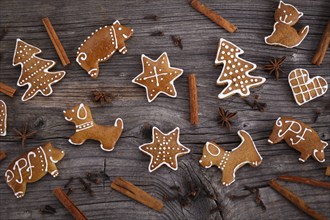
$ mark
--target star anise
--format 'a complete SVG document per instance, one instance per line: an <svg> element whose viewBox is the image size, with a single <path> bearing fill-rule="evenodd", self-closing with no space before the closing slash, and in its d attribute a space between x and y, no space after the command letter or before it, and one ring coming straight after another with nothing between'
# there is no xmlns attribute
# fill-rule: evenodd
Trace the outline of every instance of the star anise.
<svg viewBox="0 0 330 220"><path fill-rule="evenodd" d="M102 106L104 103L108 103L111 104L113 99L114 99L114 96L112 94L97 90L98 91L92 91L93 101L96 102L100 102Z"/></svg>
<svg viewBox="0 0 330 220"><path fill-rule="evenodd" d="M28 124L26 121L24 128L23 126L22 131L20 131L15 128L13 129L17 136L21 139L21 143L22 147L24 147L27 139L30 138L32 138L37 132L36 130L28 131Z"/></svg>
<svg viewBox="0 0 330 220"><path fill-rule="evenodd" d="M177 47L178 47L182 50L183 49L182 40L179 36L177 36L171 35L171 40L172 38L173 44Z"/></svg>
<svg viewBox="0 0 330 220"><path fill-rule="evenodd" d="M237 112L230 112L227 110L222 109L224 108L219 107L219 113L220 121L222 126L226 126L229 130L231 126L231 122L230 120L237 115Z"/></svg>
<svg viewBox="0 0 330 220"><path fill-rule="evenodd" d="M269 72L269 75L274 74L275 74L276 79L277 81L280 77L280 74L283 72L281 68L281 66L286 58L286 56L281 57L283 58L274 58L273 60L269 61L270 64L264 66L264 69Z"/></svg>

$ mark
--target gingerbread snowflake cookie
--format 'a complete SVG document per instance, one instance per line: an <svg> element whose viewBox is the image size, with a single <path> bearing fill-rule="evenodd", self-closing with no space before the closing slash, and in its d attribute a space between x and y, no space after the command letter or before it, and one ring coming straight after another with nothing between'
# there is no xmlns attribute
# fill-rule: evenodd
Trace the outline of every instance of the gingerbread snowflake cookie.
<svg viewBox="0 0 330 220"><path fill-rule="evenodd" d="M235 181L236 173L238 169L246 164L250 164L251 166L256 167L260 165L262 161L262 158L259 153L250 135L244 130L241 130L237 132L242 141L240 145L231 151L227 151L215 143L207 142L203 149L203 153L202 157L199 162L205 168L209 168L212 166L217 166L222 172L222 181L221 179L222 184L228 186Z"/></svg>
<svg viewBox="0 0 330 220"><path fill-rule="evenodd" d="M151 156L151 160L149 166L149 172L152 172L160 167L164 164L174 170L178 169L177 157L189 153L191 150L182 145L179 141L179 137L180 131L179 127L176 128L169 133L165 134L155 127L153 127L152 133L153 137L153 141L151 143L147 143L140 146L139 149L143 152Z"/></svg>
<svg viewBox="0 0 330 220"><path fill-rule="evenodd" d="M0 136L6 136L7 122L7 109L6 105L4 101L0 100Z"/></svg>
<svg viewBox="0 0 330 220"><path fill-rule="evenodd" d="M223 99L228 97L237 93L241 96L245 97L250 94L250 88L258 86L264 83L266 80L265 78L256 76L252 76L248 73L256 69L256 64L246 61L238 56L245 52L234 44L222 38L220 38L219 46L215 63L217 65L224 64L221 74L217 80L217 85L222 85L227 84L226 88L218 95L218 99Z"/></svg>
<svg viewBox="0 0 330 220"><path fill-rule="evenodd" d="M65 75L65 71L48 72L48 70L54 66L55 62L51 60L47 60L34 56L42 52L39 48L33 46L17 38L15 51L13 61L13 66L21 65L21 74L18 80L17 85L22 87L23 86L28 85L28 89L24 94L21 101L26 101L32 98L39 92L45 96L49 96L53 91L51 85L61 80Z"/></svg>
<svg viewBox="0 0 330 220"><path fill-rule="evenodd" d="M303 15L303 13L298 11L293 5L284 3L283 1L280 1L279 5L274 14L275 22L272 34L269 36L265 37L266 44L273 45L277 45L289 48L292 48L300 45L300 43L304 40L307 35L309 31L309 26L306 26L300 29L302 30L298 31L293 27L299 20Z"/></svg>
<svg viewBox="0 0 330 220"><path fill-rule="evenodd" d="M76 61L83 69L87 71L89 75L93 78L97 78L99 73L99 62L107 61L117 50L124 55L128 51L124 42L132 36L133 32L132 28L121 25L117 19L111 26L105 26L95 30L81 45L78 49Z"/></svg>
<svg viewBox="0 0 330 220"><path fill-rule="evenodd" d="M143 67L143 71L136 77L132 81L132 82L141 86L145 87L148 101L151 102L161 93L165 94L171 97L176 97L177 93L174 85L174 81L183 74L183 70L178 68L171 67L168 56L165 51L157 60L153 60L149 58L143 54L141 57Z"/></svg>
<svg viewBox="0 0 330 220"><path fill-rule="evenodd" d="M296 69L292 71L291 71L288 77L289 84L292 90L295 100L298 105L302 105L325 94L326 93L328 88L328 84L326 80L322 77L321 76L317 76L312 78L309 77L309 74L307 70L303 69Z"/></svg>
<svg viewBox="0 0 330 220"><path fill-rule="evenodd" d="M51 143L46 143L45 145L37 147L23 154L19 157L14 160L8 167L5 173L5 178L8 185L13 191L15 196L19 199L25 195L27 183L31 183L35 182L39 180L48 173L55 177L59 174L56 164L58 162L65 156L64 151L57 148L53 147Z"/></svg>
<svg viewBox="0 0 330 220"><path fill-rule="evenodd" d="M325 162L325 155L324 151L328 144L327 142L321 140L318 134L308 125L296 119L289 117L284 116L278 118L275 123L272 132L269 137L268 142L272 144L280 143L279 142L284 139L287 144L301 153L299 161L304 162L311 156L316 160L320 162Z"/></svg>
<svg viewBox="0 0 330 220"><path fill-rule="evenodd" d="M123 121L121 118L117 118L113 126L105 126L96 124L93 119L91 111L88 105L82 103L70 109L64 111L64 116L66 120L75 124L76 130L74 135L70 137L69 142L74 145L82 145L86 140L90 139L99 141L101 149L105 151L112 151L114 148L117 142L120 137L123 130Z"/></svg>

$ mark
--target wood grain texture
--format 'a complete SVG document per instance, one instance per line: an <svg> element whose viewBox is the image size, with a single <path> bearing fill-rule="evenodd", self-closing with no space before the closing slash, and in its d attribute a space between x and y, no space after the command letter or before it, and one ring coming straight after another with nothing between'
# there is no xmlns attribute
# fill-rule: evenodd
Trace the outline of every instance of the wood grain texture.
<svg viewBox="0 0 330 220"><path fill-rule="evenodd" d="M298 162L299 153L282 142L271 146L266 141L277 117L285 115L294 117L312 126L324 141L330 142L330 106L329 93L300 107L295 102L286 78L289 72L297 67L306 68L312 76L320 75L330 82L330 55L326 55L322 65L318 67L310 63L329 17L330 1L298 0L287 1L304 13L297 26L310 25L310 32L299 47L291 49L266 45L263 38L272 32L274 11L278 4L278 0L243 0L239 1L225 0L203 0L202 2L237 26L239 31L230 34L193 9L185 0L133 0L117 1L113 0L47 1L0 0L0 31L7 29L0 41L0 81L14 87L20 74L20 68L11 66L16 37L42 49L40 57L57 61L54 70L66 70L67 74L62 81L53 86L55 92L49 97L37 96L25 103L20 100L27 87L18 88L13 99L0 93L0 98L6 102L8 109L8 135L0 138L0 150L7 152L7 159L0 163L0 172L2 177L9 162L27 150L47 141L52 141L53 145L66 151L66 155L58 165L60 174L56 179L47 174L41 181L27 185L27 193L23 199L17 200L3 179L0 184L0 219L72 219L70 215L51 193L54 188L65 184L70 177L84 176L86 172L106 170L111 179L121 176L160 200L165 195L173 196L176 192L168 188L174 185L181 186L182 193L186 193L189 181L205 187L198 199L183 208L177 201L165 202L164 213L158 213L122 195L109 187L111 181L92 186L94 193L92 197L78 188L70 197L89 219L310 219L268 186L260 188L261 197L267 208L266 212L256 205L253 195L242 199L230 199L229 195L244 193L244 185L253 186L264 185L269 180L279 175L298 175L325 181L329 180L324 171L330 160L330 148L325 149L327 162L320 164L310 158L304 165ZM116 19L136 30L133 37L127 41L128 54L124 55L117 53L108 61L100 65L101 75L94 81L75 61L63 68L41 20L44 15L49 17L70 59L74 60L78 46L98 27L111 24ZM268 78L263 86L252 89L252 95L259 94L260 101L268 103L265 113L253 110L237 95L221 101L216 97L224 87L215 86L222 67L213 66L220 36L233 42L246 51L241 57L257 64L254 74ZM198 164L205 142L213 140L229 150L238 145L240 140L236 133L241 128L250 133L264 160L259 168L245 166L238 171L236 182L227 188L220 184L221 173L217 168L203 169ZM117 117L121 117L126 125L114 151L109 153L102 151L97 142L88 141L82 146L71 146L67 140L74 132L74 126L65 120L61 111L80 102L86 102L92 109L96 123L112 125ZM178 125L181 129L180 142L191 149L191 153L179 159L179 170L173 171L164 167L150 174L148 168L150 158L138 150L139 145L151 141L143 136L142 128L145 121L167 133ZM165 50L168 54L172 66L184 69L184 75L174 82L179 96L174 99L162 95L149 104L144 89L130 82L142 70L140 57L143 53L155 60ZM330 198L328 190L295 183L281 183L300 196L313 208L330 218ZM199 100L199 127L190 126L188 82L185 73L196 72ZM38 134L27 142L27 149L22 149L12 130L20 127L29 120L31 127L38 129ZM287 56L280 81L269 75L261 68L273 57ZM230 131L219 126L217 112L219 105L231 111L238 111L238 115ZM104 90L116 96L113 104L104 106L91 102L91 90ZM216 194L223 211L210 215L208 211L217 206L216 200L206 197L206 191ZM57 207L56 215L41 215L38 209L47 204ZM181 36L183 51L173 45L171 35ZM313 123L316 109L320 110L321 114L317 122ZM151 14L158 15L158 21L143 18ZM163 31L165 36L149 36L156 31Z"/></svg>

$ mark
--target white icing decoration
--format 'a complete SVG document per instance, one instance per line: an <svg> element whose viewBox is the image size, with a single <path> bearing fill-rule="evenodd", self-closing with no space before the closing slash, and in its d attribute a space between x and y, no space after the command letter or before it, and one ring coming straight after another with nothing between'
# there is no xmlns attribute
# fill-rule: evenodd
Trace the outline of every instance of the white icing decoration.
<svg viewBox="0 0 330 220"><path fill-rule="evenodd" d="M0 136L6 136L7 130L6 132L7 126L7 109L6 105L4 101L0 100L0 106L4 107L3 108L0 113L0 117L1 121L0 122Z"/></svg>
<svg viewBox="0 0 330 220"><path fill-rule="evenodd" d="M281 138L288 132L291 132L295 134L296 134L296 138L299 139L296 141L292 138L290 138L291 144L294 145L298 144L300 142L305 140L305 138L304 137L307 131L312 133L312 130L307 128L304 128L304 131L300 123L291 120L287 120L283 123L291 123L287 129L283 132L282 133L282 129L279 129L277 136ZM291 128L295 125L298 125L298 130L294 130ZM282 123L278 123L281 125L277 125L279 124L277 123L280 118L276 121L276 125L280 127L281 127Z"/></svg>
<svg viewBox="0 0 330 220"><path fill-rule="evenodd" d="M221 150L213 144L209 142L207 142L206 145L206 149L210 155L214 156L218 156L221 152ZM215 148L218 152L215 154L212 153L209 149L210 144L213 148L214 150Z"/></svg>
<svg viewBox="0 0 330 220"><path fill-rule="evenodd" d="M86 108L85 108L83 103L81 103L78 109L77 114L77 118L81 120L82 120L86 119L88 115L87 116L87 112ZM84 115L83 117L80 117L81 112L83 109Z"/></svg>

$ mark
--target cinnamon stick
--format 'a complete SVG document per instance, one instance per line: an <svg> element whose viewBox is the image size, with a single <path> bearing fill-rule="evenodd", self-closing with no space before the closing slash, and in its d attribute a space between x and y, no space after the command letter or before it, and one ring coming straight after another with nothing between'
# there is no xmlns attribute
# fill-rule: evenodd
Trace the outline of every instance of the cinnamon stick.
<svg viewBox="0 0 330 220"><path fill-rule="evenodd" d="M0 82L0 92L1 92L11 97L13 97L15 92L16 92L16 89L13 88L5 84Z"/></svg>
<svg viewBox="0 0 330 220"><path fill-rule="evenodd" d="M324 58L330 43L330 20L329 20L325 29L324 30L323 34L321 39L317 50L314 56L313 55L312 64L318 65L322 65L321 64Z"/></svg>
<svg viewBox="0 0 330 220"><path fill-rule="evenodd" d="M297 207L308 215L316 219L321 220L325 220L327 219L325 216L318 212L313 209L306 204L303 199L302 199L298 196L292 192L290 191L285 187L281 185L275 180L270 180L268 184L275 190L292 203Z"/></svg>
<svg viewBox="0 0 330 220"><path fill-rule="evenodd" d="M294 182L306 184L318 187L327 188L325 189L330 189L330 182L325 182L309 178L302 177L296 176L279 176L278 179L281 180L290 182Z"/></svg>
<svg viewBox="0 0 330 220"><path fill-rule="evenodd" d="M111 188L112 188L121 193L147 206L148 207L153 209L159 212L162 212L164 205L163 203L146 192L121 177L117 177L119 178L114 179L112 183L111 184Z"/></svg>
<svg viewBox="0 0 330 220"><path fill-rule="evenodd" d="M189 88L190 106L190 121L192 125L198 125L198 119L199 121L198 114L198 104L197 87L196 78L195 74L189 74L188 77Z"/></svg>
<svg viewBox="0 0 330 220"><path fill-rule="evenodd" d="M54 46L59 57L61 61L63 66L70 64L70 62L66 53L51 23L48 17L44 17L42 20L43 23L50 38Z"/></svg>
<svg viewBox="0 0 330 220"><path fill-rule="evenodd" d="M330 166L327 166L326 171L326 175L329 176L330 176Z"/></svg>
<svg viewBox="0 0 330 220"><path fill-rule="evenodd" d="M53 192L54 194L57 198L62 204L71 214L76 220L87 220L87 218L81 210L77 207L76 206L67 195L60 187L56 188L55 188Z"/></svg>
<svg viewBox="0 0 330 220"><path fill-rule="evenodd" d="M224 18L223 17L212 10L198 0L191 0L190 3L190 4L193 8L201 13L207 17L218 25L223 28L227 31L231 33L235 32L237 29L237 27Z"/></svg>
<svg viewBox="0 0 330 220"><path fill-rule="evenodd" d="M6 153L4 151L0 151L0 161L4 160L6 157Z"/></svg>

